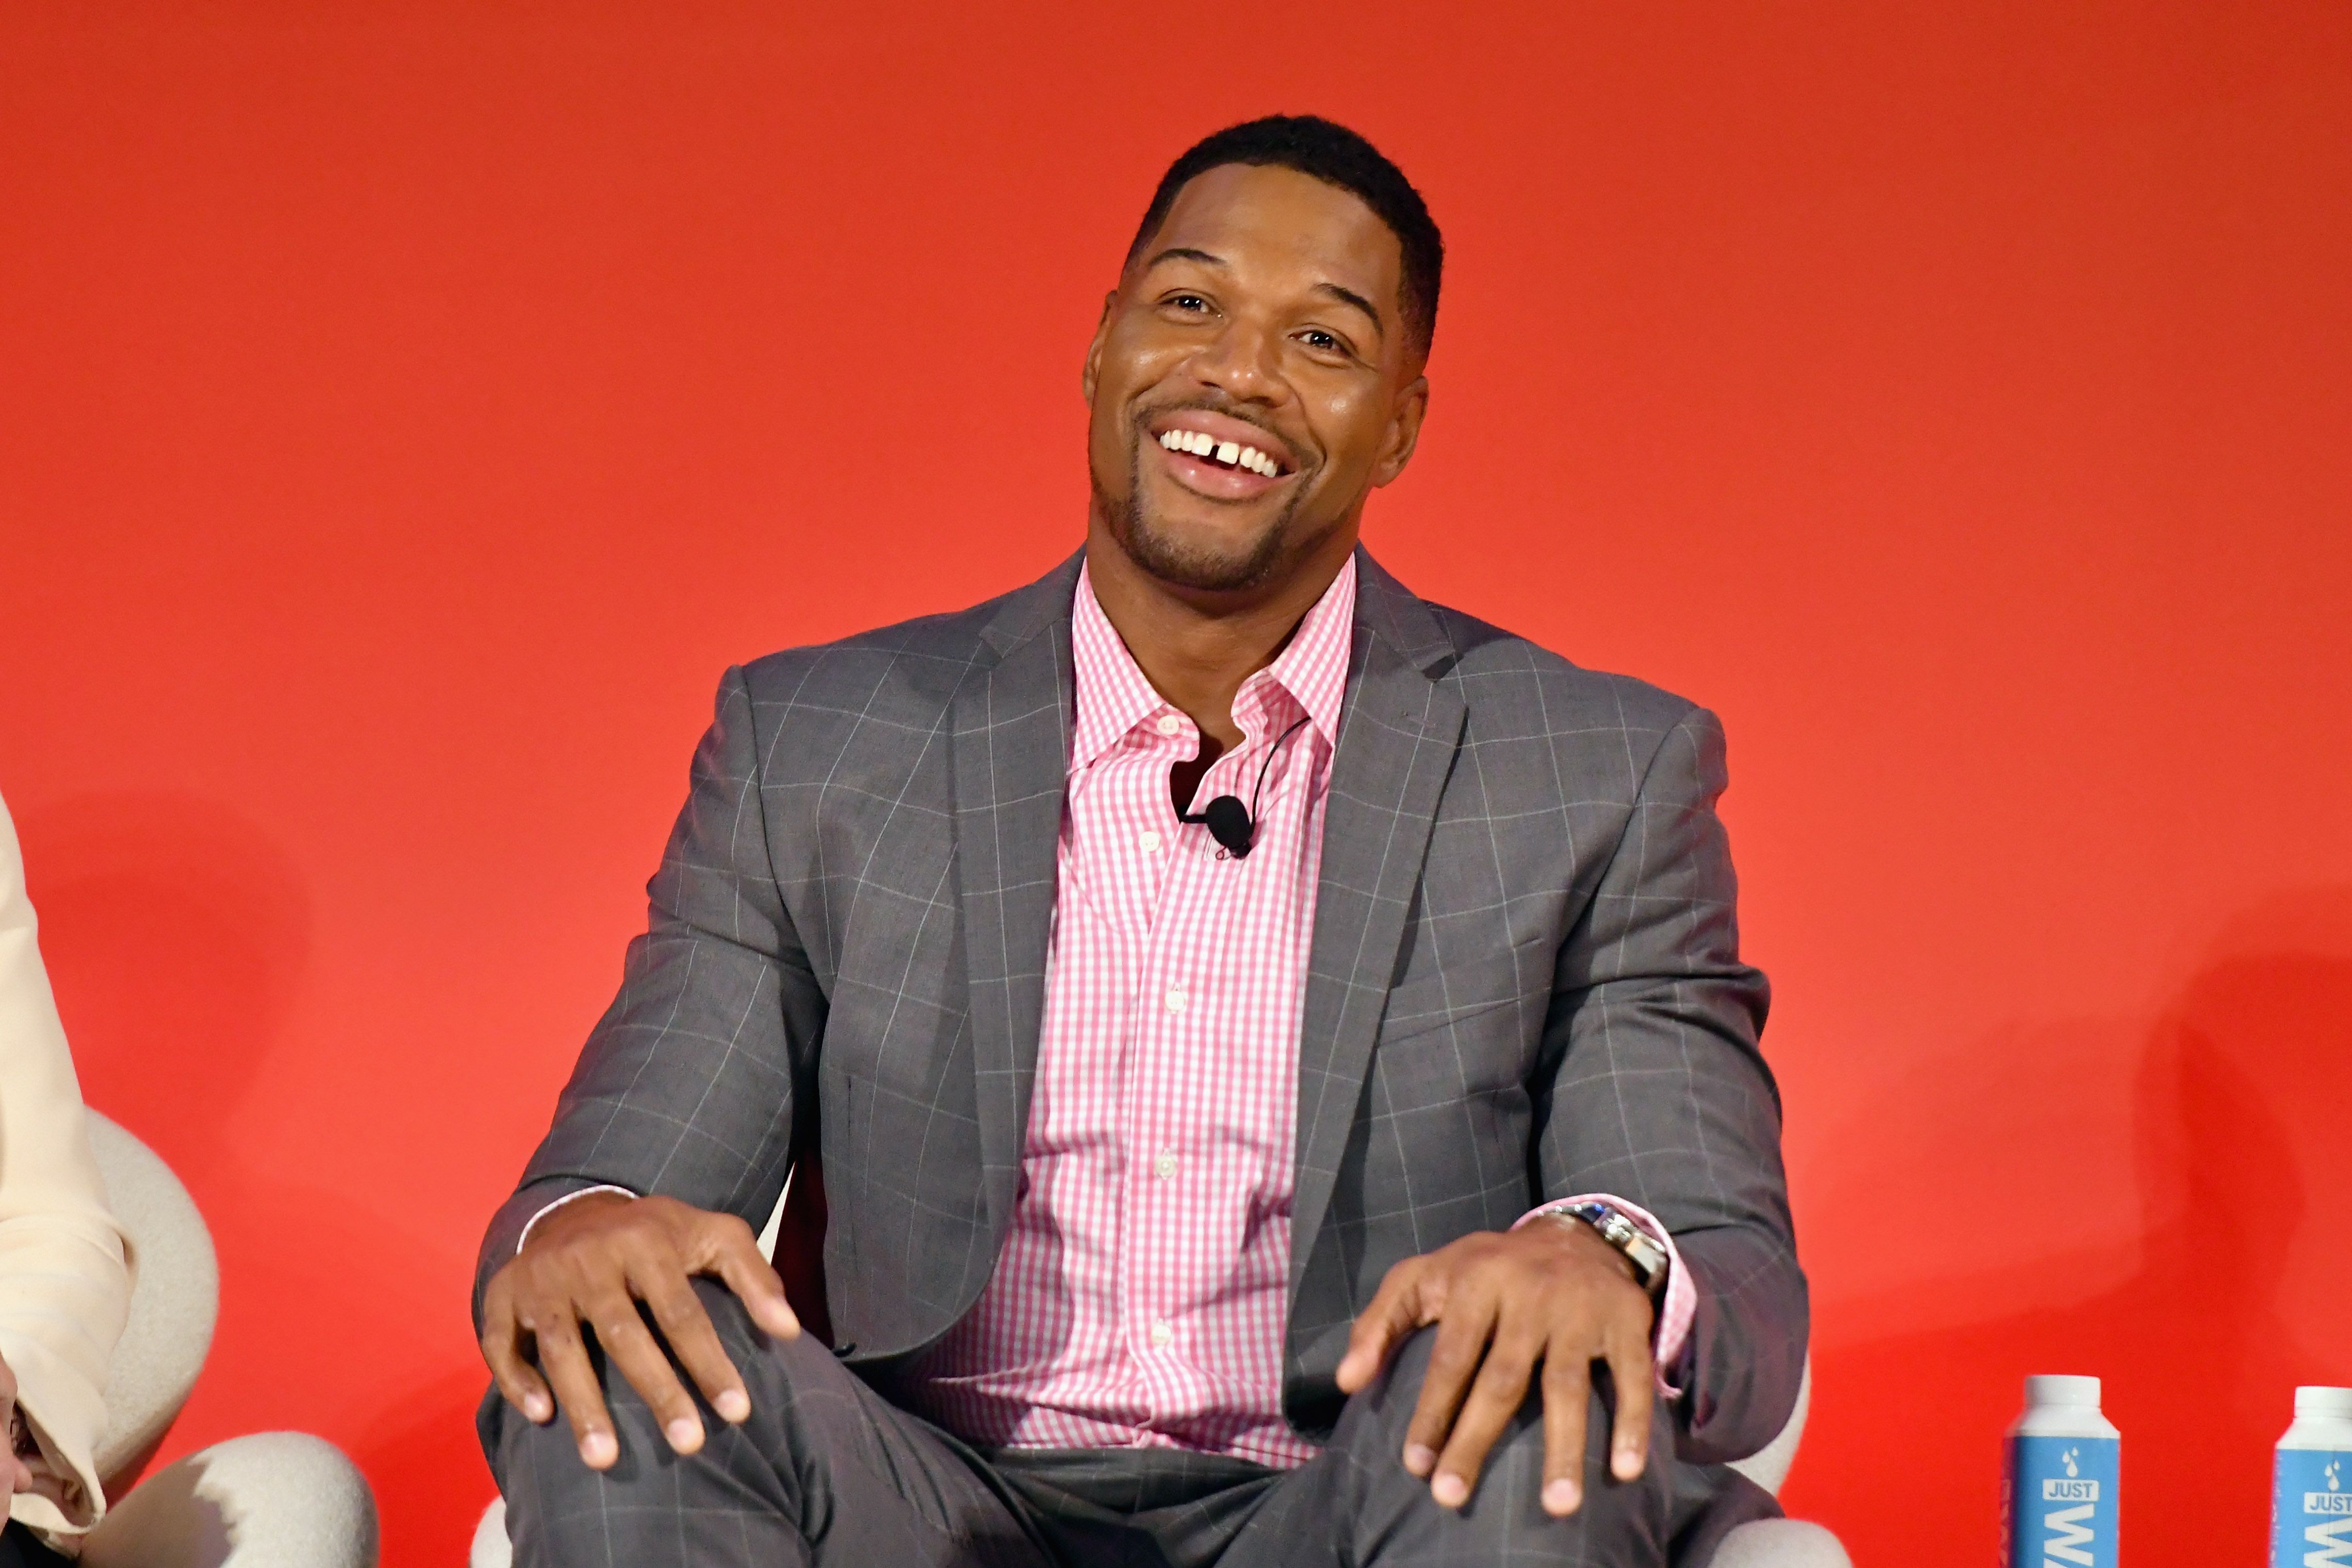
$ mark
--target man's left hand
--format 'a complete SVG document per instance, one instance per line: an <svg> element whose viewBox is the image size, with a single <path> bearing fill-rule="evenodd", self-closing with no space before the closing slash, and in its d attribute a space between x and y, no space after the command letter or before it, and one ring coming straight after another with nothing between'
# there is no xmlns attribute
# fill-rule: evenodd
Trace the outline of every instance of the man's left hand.
<svg viewBox="0 0 2352 1568"><path fill-rule="evenodd" d="M1592 1362L1608 1364L1615 1394L1611 1469L1621 1481L1638 1478L1646 1461L1654 1403L1651 1335L1655 1312L1627 1259L1580 1222L1544 1218L1507 1232L1478 1232L1394 1266L1356 1323L1337 1375L1340 1388L1350 1395L1370 1385L1394 1347L1419 1328L1437 1324L1436 1338L1407 1437L1402 1462L1414 1476L1430 1478L1433 1500L1450 1509L1465 1505L1489 1451L1523 1405L1539 1364L1546 1443L1542 1506L1554 1516L1572 1514L1580 1504Z"/></svg>

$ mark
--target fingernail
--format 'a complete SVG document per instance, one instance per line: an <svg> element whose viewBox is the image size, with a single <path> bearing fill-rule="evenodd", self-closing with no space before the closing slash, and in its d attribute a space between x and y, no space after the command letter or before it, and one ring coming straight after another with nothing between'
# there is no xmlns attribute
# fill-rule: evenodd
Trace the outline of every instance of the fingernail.
<svg viewBox="0 0 2352 1568"><path fill-rule="evenodd" d="M1630 1480L1638 1477L1642 1467L1643 1457L1639 1451L1630 1448L1619 1448L1615 1452L1613 1462L1614 1472L1620 1479Z"/></svg>
<svg viewBox="0 0 2352 1568"><path fill-rule="evenodd" d="M543 1423L551 1417L552 1412L550 1403L543 1396L533 1394L526 1396L523 1402L524 1414L535 1423Z"/></svg>
<svg viewBox="0 0 2352 1568"><path fill-rule="evenodd" d="M691 1452L699 1447L703 1435L699 1422L689 1417L681 1417L667 1424L666 1430L668 1440L675 1450L683 1453Z"/></svg>
<svg viewBox="0 0 2352 1568"><path fill-rule="evenodd" d="M1543 1506L1551 1514L1563 1516L1573 1512L1580 1504L1580 1492L1576 1482L1566 1479L1558 1479L1547 1484L1542 1492Z"/></svg>
<svg viewBox="0 0 2352 1568"><path fill-rule="evenodd" d="M747 1418L750 1413L750 1404L747 1396L742 1391L730 1389L721 1393L714 1403L714 1407L722 1418L731 1423L740 1423Z"/></svg>
<svg viewBox="0 0 2352 1568"><path fill-rule="evenodd" d="M584 1460L593 1467L601 1468L614 1461L618 1456L614 1439L609 1435L601 1431L593 1431L581 1440L580 1448Z"/></svg>
<svg viewBox="0 0 2352 1568"><path fill-rule="evenodd" d="M1404 1450L1403 1460L1406 1469L1416 1477L1426 1476L1433 1467L1437 1456L1433 1449L1420 1444L1409 1444Z"/></svg>
<svg viewBox="0 0 2352 1568"><path fill-rule="evenodd" d="M1432 1495L1440 1505L1449 1508L1458 1508L1466 1500L1469 1491L1467 1482L1458 1475L1449 1471L1438 1475L1432 1485Z"/></svg>

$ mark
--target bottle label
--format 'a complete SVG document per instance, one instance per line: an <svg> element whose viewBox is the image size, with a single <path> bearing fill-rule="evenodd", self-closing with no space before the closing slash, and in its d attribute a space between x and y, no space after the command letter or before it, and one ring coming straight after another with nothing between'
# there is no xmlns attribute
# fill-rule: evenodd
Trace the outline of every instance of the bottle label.
<svg viewBox="0 0 2352 1568"><path fill-rule="evenodd" d="M2271 1562L2274 1568L2352 1568L2352 1452L2284 1449L2277 1451L2275 1462Z"/></svg>
<svg viewBox="0 0 2352 1568"><path fill-rule="evenodd" d="M2009 1466L2004 1480L2003 1559L2009 1568L2116 1568L2118 1511L2119 1442L2112 1438L2018 1437L2010 1439Z"/></svg>

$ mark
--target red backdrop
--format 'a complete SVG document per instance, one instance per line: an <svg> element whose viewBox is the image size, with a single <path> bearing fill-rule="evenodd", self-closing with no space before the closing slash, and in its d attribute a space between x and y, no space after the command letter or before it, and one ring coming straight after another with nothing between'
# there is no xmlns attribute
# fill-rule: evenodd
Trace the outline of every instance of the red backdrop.
<svg viewBox="0 0 2352 1568"><path fill-rule="evenodd" d="M1373 3L1199 14L1132 6L763 6L566 4L14 5L0 13L0 758L89 1095L175 1163L213 1223L225 1268L220 1337L170 1451L262 1427L316 1429L351 1450L377 1486L393 1568L453 1564L490 1486L466 1423L480 1382L464 1308L471 1254L612 983L720 668L730 660L985 596L1043 570L1078 540L1084 507L1078 357L1156 173L1195 134L1258 111L1312 109L1358 124L1405 165L1445 225L1453 259L1422 455L1370 516L1371 546L1419 591L1709 702L1727 721L1750 949L1772 973L1792 1185L1817 1306L1815 1416L1787 1497L1874 1561L1979 1563L1992 1549L1999 1437L2028 1370L2099 1373L2127 1443L2126 1542L2138 1565L2252 1561L2264 1531L2266 1456L2297 1381L2348 1382L2346 1105L2352 1088L2351 632L2352 14L2340 5L1533 5L1471 12Z"/></svg>

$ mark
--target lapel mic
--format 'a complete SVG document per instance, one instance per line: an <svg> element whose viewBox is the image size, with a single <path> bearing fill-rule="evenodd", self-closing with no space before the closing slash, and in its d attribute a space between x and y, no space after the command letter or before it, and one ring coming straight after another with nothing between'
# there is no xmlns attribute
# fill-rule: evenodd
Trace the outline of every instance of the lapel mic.
<svg viewBox="0 0 2352 1568"><path fill-rule="evenodd" d="M1265 754L1248 807L1234 795L1221 795L1210 800L1201 813L1178 812L1179 821L1190 825L1205 825L1223 849L1234 859L1245 858L1253 846L1256 808L1274 753L1308 719L1302 718L1281 732Z"/></svg>
<svg viewBox="0 0 2352 1568"><path fill-rule="evenodd" d="M1179 813L1179 821L1187 824L1205 824L1215 840L1234 858L1245 858L1253 844L1255 823L1252 811L1234 795L1221 795L1210 800L1202 811L1197 814Z"/></svg>

